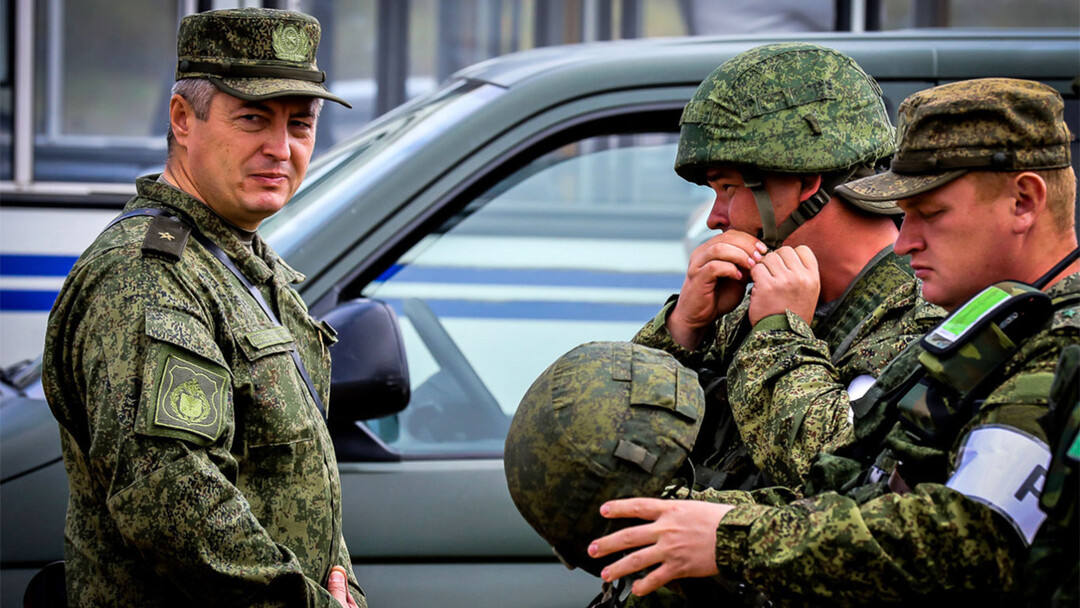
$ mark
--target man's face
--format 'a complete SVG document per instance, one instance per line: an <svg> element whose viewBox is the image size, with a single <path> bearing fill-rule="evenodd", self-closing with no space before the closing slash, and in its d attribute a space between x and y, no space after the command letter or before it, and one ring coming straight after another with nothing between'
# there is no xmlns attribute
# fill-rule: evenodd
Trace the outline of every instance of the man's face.
<svg viewBox="0 0 1080 608"><path fill-rule="evenodd" d="M214 95L206 121L192 117L189 121L189 134L185 141L188 169L198 197L226 220L241 228L254 230L262 220L279 211L291 197L304 178L314 146L316 130L315 100L307 97L286 97L253 102L245 101L224 93Z"/></svg>
<svg viewBox="0 0 1080 608"><path fill-rule="evenodd" d="M712 209L706 221L711 230L725 230L732 229L756 235L762 227L762 222L753 193L745 184L743 176L739 170L731 166L718 165L709 168L706 174L708 184L716 194ZM770 196L778 223L784 220L798 204L799 190L800 183L796 177L783 175L769 174L763 178L765 187Z"/></svg>
<svg viewBox="0 0 1080 608"><path fill-rule="evenodd" d="M1022 253L1018 251L1017 241L1009 228L1009 198L1002 193L993 194L995 200L979 200L980 193L975 181L976 176L970 173L929 192L897 201L904 214L904 219L894 250L898 255L911 255L911 265L917 277L922 280L922 291L925 299L950 311L954 310L984 288L998 281L1010 278L1011 260Z"/></svg>

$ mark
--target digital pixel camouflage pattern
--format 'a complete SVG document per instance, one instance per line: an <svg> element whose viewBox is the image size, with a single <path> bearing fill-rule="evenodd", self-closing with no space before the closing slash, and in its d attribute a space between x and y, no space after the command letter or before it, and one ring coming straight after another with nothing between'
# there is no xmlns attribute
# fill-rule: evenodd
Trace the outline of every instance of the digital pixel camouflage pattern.
<svg viewBox="0 0 1080 608"><path fill-rule="evenodd" d="M332 329L311 317L291 284L303 279L256 236L250 249L205 205L165 183L142 177L127 209L154 207L178 215L222 248L274 308L283 326L275 328L240 282L200 244L191 239L183 225L166 219L130 218L104 231L80 258L67 279L49 318L42 380L51 409L59 422L70 490L65 539L69 606L338 606L324 587L332 565L344 565L356 603L365 605L341 531L341 490L330 435L288 352L298 349L324 402L328 402Z"/></svg>
<svg viewBox="0 0 1080 608"><path fill-rule="evenodd" d="M683 111L675 171L686 180L703 184L707 166L720 163L754 167L762 171L815 174L850 168L886 157L894 150L893 130L877 83L850 58L834 50L808 43L779 43L756 47L725 62L705 79Z"/></svg>
<svg viewBox="0 0 1080 608"><path fill-rule="evenodd" d="M599 576L601 569L618 558L592 559L585 551L592 540L626 526L629 522L604 519L599 513L600 505L609 500L643 495L659 497L677 475L694 443L702 418L704 399L696 375L664 352L625 342L593 342L576 347L552 363L527 390L513 418L505 443L504 464L509 491L522 516L555 550L564 562Z"/></svg>
<svg viewBox="0 0 1080 608"><path fill-rule="evenodd" d="M207 78L221 90L241 99L250 101L292 95L326 98L351 107L346 101L330 93L324 85L326 74L317 68L316 54L321 34L320 24L315 18L302 13L270 9L245 8L211 11L189 15L182 19L178 30L176 78Z"/></svg>
<svg viewBox="0 0 1080 608"><path fill-rule="evenodd" d="M1051 391L1051 411L1040 420L1054 448L1054 454L1040 498L1040 506L1048 518L1035 536L1024 570L1024 589L1027 602L1032 608L1046 606L1058 607L1075 606L1080 602L1080 536L1080 433L1080 344L1072 344L1064 349L1059 361Z"/></svg>
<svg viewBox="0 0 1080 608"><path fill-rule="evenodd" d="M883 441L890 460L904 463L896 473L912 491L888 493L883 482L864 484L845 492L825 491L782 507L760 504L736 506L722 521L717 534L717 563L724 578L744 581L764 592L776 605L879 605L958 598L984 605L1018 605L1019 568L1028 547L1007 520L985 504L946 487L965 437L973 430L992 425L1014 429L1045 442L1047 438L1038 421L1046 410L1060 352L1080 339L1080 314L1075 298L1080 288L1080 274L1073 274L1046 291L1056 301L1073 303L1060 307L1045 325L1025 342L1000 372L998 382L946 449L930 448L895 425ZM898 382L909 376L910 369L893 370L892 364L880 376L878 384ZM921 344L910 347L916 355L900 357L895 365L902 367L917 359ZM867 416L883 425L896 418Z"/></svg>
<svg viewBox="0 0 1080 608"><path fill-rule="evenodd" d="M870 262L840 300L817 311L810 327L797 315L777 316L762 320L751 332L739 328L747 323L748 297L735 310L719 319L698 350L692 352L676 344L665 328L666 316L674 306L674 299L634 337L635 342L668 351L687 367L710 370L729 379L710 395L709 406L730 410L736 419L740 433L703 463L720 472L742 472L759 467L773 483L800 488L815 453L851 442L850 399L846 388L859 376L877 377L888 363L940 321L944 312L923 300L906 259L887 250ZM702 439L713 430L707 427L702 430Z"/></svg>
<svg viewBox="0 0 1080 608"><path fill-rule="evenodd" d="M1064 105L1060 94L1050 86L1033 81L998 78L987 78L942 85L910 95L899 107L897 135L899 147L889 171L840 186L837 191L849 198L866 201L880 201L909 197L941 186L972 170L997 171L1037 170L1069 167L1071 136L1063 118Z"/></svg>

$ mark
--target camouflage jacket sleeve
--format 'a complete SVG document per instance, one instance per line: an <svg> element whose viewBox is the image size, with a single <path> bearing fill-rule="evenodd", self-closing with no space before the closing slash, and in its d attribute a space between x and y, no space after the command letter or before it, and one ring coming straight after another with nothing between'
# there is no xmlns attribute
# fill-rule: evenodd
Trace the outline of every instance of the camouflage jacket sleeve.
<svg viewBox="0 0 1080 608"><path fill-rule="evenodd" d="M877 377L886 364L940 321L941 310L919 298L917 282L911 281L904 289L886 299L857 328L850 346L837 357L800 317L789 312L760 320L735 355L729 374L729 401L743 439L750 448L755 464L769 475L776 484L801 488L814 455L820 451L832 451L853 440L849 387L858 377L867 382Z"/></svg>
<svg viewBox="0 0 1080 608"><path fill-rule="evenodd" d="M88 265L72 312L72 357L89 425L88 458L75 457L86 469L79 478L90 488L72 487L72 510L85 509L86 519L68 524L100 527L97 537L119 535L128 552L133 549L157 575L172 581L194 605L301 606L339 606L320 581L307 578L291 549L274 541L253 514L237 483L241 473L230 450L235 434L230 370L215 340L223 339L205 305L192 295L197 291L166 263L134 254L102 256L112 262ZM144 318L164 310L169 320L185 320L176 330L197 354L203 386L220 390L221 426L199 435L181 429L170 435L163 425L151 429L147 417L155 415L153 383L165 383L185 355L173 345L155 339ZM81 504L82 498L100 493L106 494L107 513ZM70 435L65 436L65 450L81 452ZM197 399L186 405L181 395L176 412L198 406ZM349 568L354 597L364 602Z"/></svg>
<svg viewBox="0 0 1080 608"><path fill-rule="evenodd" d="M697 348L693 350L688 349L675 342L666 326L666 322L678 299L678 294L671 296L657 315L638 331L631 342L668 352L686 367L697 370L704 366L709 366L716 369L727 369L719 363L730 359L731 342L733 342L739 325L746 316L748 308L748 297L744 299L737 308L723 316L710 325Z"/></svg>
<svg viewBox="0 0 1080 608"><path fill-rule="evenodd" d="M774 599L805 603L836 605L895 602L923 596L962 593L967 597L984 597L1000 604L1002 594L1016 591L1015 567L1026 551L1024 539L1002 514L983 501L970 498L942 483L917 483L909 494L886 494L861 503L831 491L778 508L759 504L738 506L728 513L717 530L717 562L723 576L749 582ZM1003 380L987 397L980 412L963 428L944 462L944 480L955 475L960 448L975 430L993 427L1013 429L1044 442L1046 436L1036 420L1045 413L1054 367L1062 346L1077 339L1076 321L1057 322L1052 331L1024 345L1017 369L1005 369ZM928 449L913 441L910 445L894 445L905 433L890 435L892 450L912 452Z"/></svg>
<svg viewBox="0 0 1080 608"><path fill-rule="evenodd" d="M698 349L693 350L683 347L674 340L666 326L667 319L674 308L679 295L672 295L655 317L639 330L631 341L635 343L667 352L682 364L696 370L701 364L713 338L714 330L710 331L708 336L702 342Z"/></svg>

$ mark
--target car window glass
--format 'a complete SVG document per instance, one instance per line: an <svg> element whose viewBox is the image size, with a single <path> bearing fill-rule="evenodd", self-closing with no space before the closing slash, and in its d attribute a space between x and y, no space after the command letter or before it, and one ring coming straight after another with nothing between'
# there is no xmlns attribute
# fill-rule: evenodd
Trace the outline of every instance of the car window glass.
<svg viewBox="0 0 1080 608"><path fill-rule="evenodd" d="M500 455L507 426L524 391L550 362L577 344L593 340L629 340L681 284L688 258L688 222L712 202L711 190L682 181L673 171L677 133L595 136L561 146L539 157L501 181L415 245L378 279L365 288L363 295L388 301L398 313L404 335L412 386L411 404L399 415L367 423L387 444L404 455L443 454Z"/></svg>
<svg viewBox="0 0 1080 608"><path fill-rule="evenodd" d="M458 119L478 111L492 98L502 94L503 89L490 85L461 81L457 81L421 98L400 107L382 117L352 139L328 151L326 158L315 163L305 183L286 207L263 223L259 231L280 255L287 256L295 247L302 246L306 235L301 226L320 217L335 217L349 207L354 198L362 198L370 187L396 168L410 154L438 137Z"/></svg>

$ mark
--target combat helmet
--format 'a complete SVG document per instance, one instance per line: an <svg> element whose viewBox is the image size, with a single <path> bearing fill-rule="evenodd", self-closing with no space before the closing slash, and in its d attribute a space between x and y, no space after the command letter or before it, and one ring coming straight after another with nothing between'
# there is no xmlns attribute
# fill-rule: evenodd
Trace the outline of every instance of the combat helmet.
<svg viewBox="0 0 1080 608"><path fill-rule="evenodd" d="M773 249L797 228L819 212L832 195L833 188L853 178L873 174L875 165L894 151L894 134L878 83L847 56L832 49L809 43L778 43L756 47L724 62L703 81L683 111L675 172L688 181L705 185L707 167L718 163L739 166L748 188L754 193L763 226L762 240ZM806 201L783 224L777 226L771 201L761 182L761 172L823 174L822 188ZM849 203L876 214L900 214L893 201L869 203L849 199Z"/></svg>
<svg viewBox="0 0 1080 608"><path fill-rule="evenodd" d="M506 439L504 461L506 479L513 501L527 522L549 543L567 567L579 567L595 575L616 558L592 559L586 553L589 542L630 524L625 520L609 520L600 516L599 507L608 500L637 496L660 497L682 471L701 425L704 411L704 396L696 375L665 352L626 342L591 342L574 348L551 364L527 390L513 419Z"/></svg>

